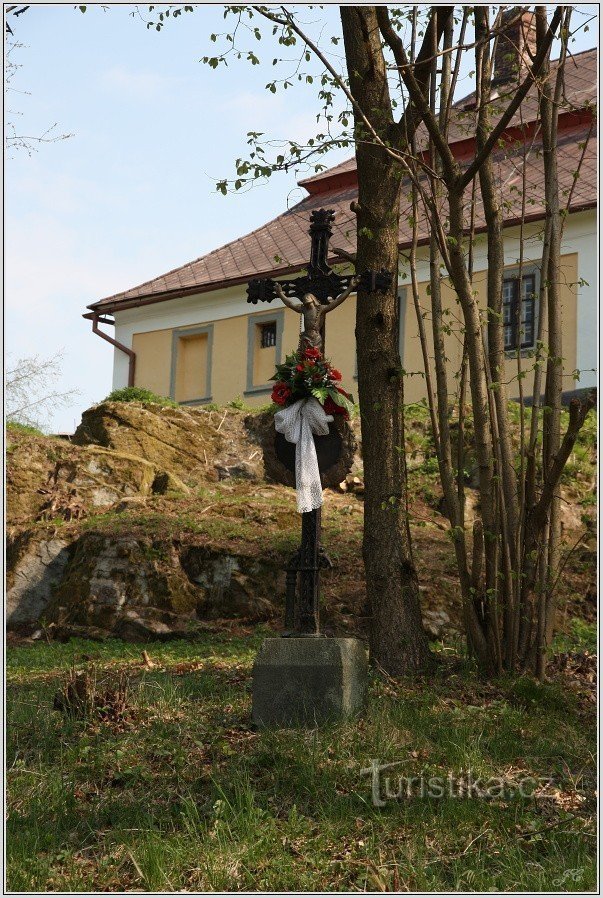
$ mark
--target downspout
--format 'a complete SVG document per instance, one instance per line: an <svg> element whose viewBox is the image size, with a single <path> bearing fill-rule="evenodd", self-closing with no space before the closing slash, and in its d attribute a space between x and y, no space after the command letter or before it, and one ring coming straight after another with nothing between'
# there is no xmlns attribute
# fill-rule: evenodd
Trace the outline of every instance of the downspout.
<svg viewBox="0 0 603 898"><path fill-rule="evenodd" d="M83 315L83 317L92 321L92 332L97 335L124 353L129 357L128 380L128 387L134 386L135 376L136 353L132 350L99 329L99 322L110 324L115 323L106 317L101 318L98 313L91 313Z"/></svg>

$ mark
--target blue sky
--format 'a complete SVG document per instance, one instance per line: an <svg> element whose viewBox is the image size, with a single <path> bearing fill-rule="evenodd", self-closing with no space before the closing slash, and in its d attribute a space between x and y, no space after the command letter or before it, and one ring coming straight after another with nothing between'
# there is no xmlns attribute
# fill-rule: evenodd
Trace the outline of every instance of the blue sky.
<svg viewBox="0 0 603 898"><path fill-rule="evenodd" d="M11 152L5 162L5 224L6 348L13 356L48 355L64 349L62 386L79 388L81 394L68 408L58 410L50 423L54 431L73 431L83 409L104 397L111 388L112 348L91 333L91 324L80 317L87 304L178 266L260 225L303 197L294 173L282 173L245 194L218 195L214 180L233 175L233 159L246 154L246 132L256 129L273 137L305 139L315 133L316 92L301 85L273 96L264 87L274 75L271 50L266 49L267 65L253 66L241 61L214 72L198 60L215 49L208 35L225 30L221 6L198 6L192 15L183 15L159 32L148 28L130 5L89 6L84 15L72 5L36 5L16 22L15 38L25 45L14 59L23 66L11 85L29 94L9 94L8 105L23 113L18 122L26 134L38 134L57 121L59 132L72 132L71 139L41 146L38 153ZM304 16L330 35L339 31L338 9L304 10ZM596 27L576 41L574 52L595 45ZM349 151L335 151L326 159L331 165L350 155ZM582 11L592 13L593 4L581 6Z"/></svg>

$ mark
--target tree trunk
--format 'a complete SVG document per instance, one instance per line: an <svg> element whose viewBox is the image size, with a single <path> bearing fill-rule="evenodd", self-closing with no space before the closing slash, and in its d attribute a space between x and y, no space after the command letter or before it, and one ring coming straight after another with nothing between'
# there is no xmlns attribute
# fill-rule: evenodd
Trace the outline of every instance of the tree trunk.
<svg viewBox="0 0 603 898"><path fill-rule="evenodd" d="M429 662L428 642L422 626L417 574L412 557L407 508L404 443L403 386L399 348L399 320L397 284L399 199L402 170L380 146L359 140L356 145L359 188L357 263L358 271L386 269L395 273L392 289L384 294L358 290L356 332L365 487L365 506L363 552L371 623L370 648L372 661L393 676L420 670ZM383 137L393 130L391 105L374 7L340 7L351 92L368 119Z"/></svg>

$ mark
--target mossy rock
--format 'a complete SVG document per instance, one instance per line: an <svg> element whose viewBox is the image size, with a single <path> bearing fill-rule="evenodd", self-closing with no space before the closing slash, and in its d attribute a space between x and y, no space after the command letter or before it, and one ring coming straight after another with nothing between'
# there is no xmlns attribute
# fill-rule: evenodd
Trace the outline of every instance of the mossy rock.
<svg viewBox="0 0 603 898"><path fill-rule="evenodd" d="M100 446L78 446L62 440L27 434L11 435L10 450L7 456L7 521L9 525L24 526L40 520L64 519L69 520L78 519L101 508L109 507L125 498L177 491L188 493L188 488L177 475L143 458L123 452L108 450Z"/></svg>
<svg viewBox="0 0 603 898"><path fill-rule="evenodd" d="M34 530L16 530L10 529L7 535L6 614L7 628L12 629L30 625L35 625L44 618L55 588L61 580L69 559L69 540L43 529Z"/></svg>
<svg viewBox="0 0 603 898"><path fill-rule="evenodd" d="M155 542L151 538L113 537L91 531L80 536L72 547L70 559L61 582L55 592L47 613L48 619L61 627L72 625L77 627L88 626L114 634L119 632L120 622L124 617L159 623L165 628L179 630L195 616L199 596L181 567L177 552L171 544Z"/></svg>
<svg viewBox="0 0 603 898"><path fill-rule="evenodd" d="M69 548L69 560L45 610L45 619L60 632L83 633L87 630L134 641L145 638L167 639L185 635L207 619L234 618L252 621L268 620L276 615L277 609L271 598L284 588L283 575L274 565L250 555L237 556L195 545L180 546L176 541L154 540L149 537L111 536L95 531L89 531L78 537Z"/></svg>
<svg viewBox="0 0 603 898"><path fill-rule="evenodd" d="M96 445L145 459L161 470L172 471L186 482L198 482L216 478L213 461L223 448L224 440L212 422L208 413L200 409L164 407L134 402L103 402L85 411L82 416L82 421L71 440L79 446Z"/></svg>

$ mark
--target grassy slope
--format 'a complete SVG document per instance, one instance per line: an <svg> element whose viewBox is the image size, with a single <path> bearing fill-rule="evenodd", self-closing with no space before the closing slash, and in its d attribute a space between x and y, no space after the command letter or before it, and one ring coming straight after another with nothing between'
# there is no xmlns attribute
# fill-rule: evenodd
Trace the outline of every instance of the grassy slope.
<svg viewBox="0 0 603 898"><path fill-rule="evenodd" d="M372 683L368 712L362 720L332 729L257 734L249 728L251 663L264 629L231 628L228 634L214 631L194 643L130 647L116 641L20 646L9 649L8 718L8 883L10 890L382 890L587 890L595 888L593 817L595 730L591 684L553 672L554 682L540 687L527 680L484 685L468 666L442 652L436 675L416 685ZM118 514L112 511L73 524L58 520L37 525L56 533L87 529L199 541L229 550L286 555L297 543L299 523L291 489L224 482L201 488L191 497L153 497L141 508ZM409 418L411 518L425 607L446 608L454 619L458 593L453 556L444 518L435 511L439 495L432 444L419 408ZM373 808L368 778L359 773L373 759L404 762L391 774L459 776L470 767L475 777L553 776L555 787L548 796L500 801L413 798ZM325 544L337 567L323 579L324 600L334 620L349 632L362 631L361 499L327 492L324 517ZM72 663L84 668L89 662L112 678L119 669L130 672L132 717L122 724L68 721L52 708L54 696ZM572 552L560 583L563 634L556 643L559 651L594 649L593 548ZM595 417L581 436L564 479L564 490L583 512L583 526L592 533ZM145 647L156 666L150 668L140 660Z"/></svg>
<svg viewBox="0 0 603 898"><path fill-rule="evenodd" d="M113 641L23 646L9 650L8 717L8 885L11 890L385 890L591 890L595 888L594 703L574 680L563 678L541 687L528 680L484 685L467 665L442 656L436 673L417 685L372 682L368 711L362 720L317 731L254 732L249 728L251 662L260 640L267 630L240 630L238 634L214 632L194 643L134 646ZM410 799L372 807L369 778L359 773L372 759L403 762L391 774L459 776L471 768L474 777L551 776L555 782L548 796L502 800ZM69 721L52 709L53 696L71 664L91 664L114 680L118 669L129 671L132 718L121 724ZM140 659L145 647L155 666L151 668Z"/></svg>

